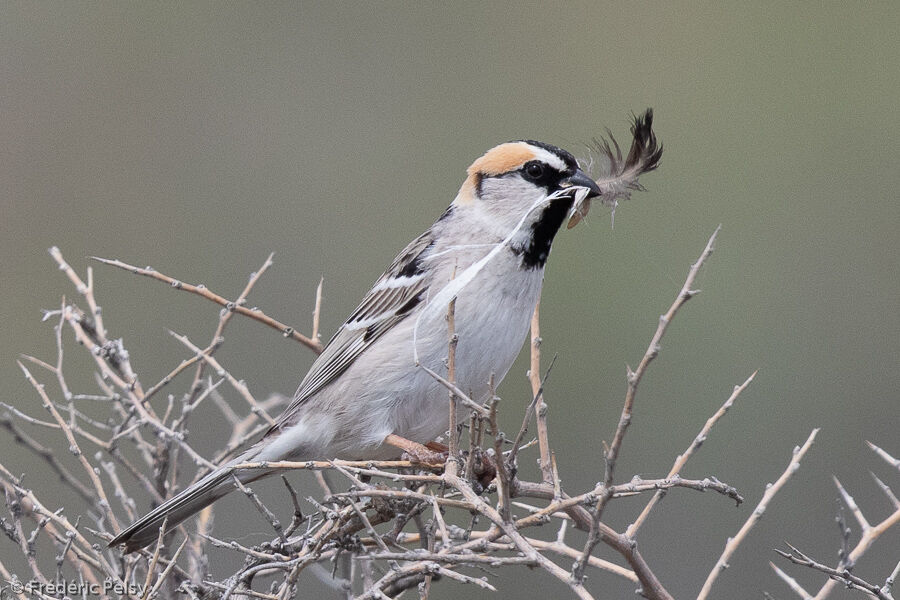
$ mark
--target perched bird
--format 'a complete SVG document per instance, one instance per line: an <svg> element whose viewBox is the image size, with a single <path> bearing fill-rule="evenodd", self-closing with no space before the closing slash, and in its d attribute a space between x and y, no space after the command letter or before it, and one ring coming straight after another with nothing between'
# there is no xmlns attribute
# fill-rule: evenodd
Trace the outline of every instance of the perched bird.
<svg viewBox="0 0 900 600"><path fill-rule="evenodd" d="M451 205L429 229L403 249L324 348L299 386L290 404L257 444L166 501L117 535L109 545L123 544L129 553L154 542L165 518L169 529L234 489L233 476L246 483L273 473L276 469L233 471L230 467L241 462L328 459L393 459L407 451L412 453L448 430L448 390L421 366L446 375L448 350L447 306L455 297L456 385L477 402L488 398L490 380L500 383L521 350L542 285L544 269L554 237L567 218L573 225L585 214L592 198L611 204L631 189L638 189L637 176L656 167L662 151L652 131L652 112L634 119L632 149L623 161L619 148L602 142L597 146L606 162L606 177L597 182L581 170L571 153L546 143L527 140L504 143L488 151L468 168L467 176Z"/></svg>

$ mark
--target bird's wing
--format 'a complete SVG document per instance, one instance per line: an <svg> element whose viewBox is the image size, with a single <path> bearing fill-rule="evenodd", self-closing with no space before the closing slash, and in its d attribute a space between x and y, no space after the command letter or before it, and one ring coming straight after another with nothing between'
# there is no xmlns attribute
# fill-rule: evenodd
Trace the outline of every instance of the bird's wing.
<svg viewBox="0 0 900 600"><path fill-rule="evenodd" d="M434 239L430 229L412 242L398 255L385 273L380 277L355 310L330 340L301 383L290 405L278 418L270 431L282 427L304 401L330 383L350 366L353 361L394 325L408 316L415 306L425 299L429 278L422 265L425 256L433 245Z"/></svg>

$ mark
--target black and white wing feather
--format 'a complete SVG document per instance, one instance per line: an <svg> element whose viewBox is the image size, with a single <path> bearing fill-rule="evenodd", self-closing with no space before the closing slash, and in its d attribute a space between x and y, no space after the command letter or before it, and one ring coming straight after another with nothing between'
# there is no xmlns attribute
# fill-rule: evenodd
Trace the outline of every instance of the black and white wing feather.
<svg viewBox="0 0 900 600"><path fill-rule="evenodd" d="M281 428L304 401L330 383L350 366L354 360L387 331L406 317L425 298L429 282L428 275L423 268L423 260L434 244L432 231L428 230L408 245L395 259L389 268L376 282L355 310L330 340L301 383L290 405L276 421L271 430Z"/></svg>

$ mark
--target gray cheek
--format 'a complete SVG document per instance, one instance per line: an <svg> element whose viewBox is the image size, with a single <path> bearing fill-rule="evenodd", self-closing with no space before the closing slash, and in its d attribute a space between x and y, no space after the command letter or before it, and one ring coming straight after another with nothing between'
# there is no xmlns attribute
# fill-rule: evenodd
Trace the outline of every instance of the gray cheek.
<svg viewBox="0 0 900 600"><path fill-rule="evenodd" d="M509 227L515 226L527 211L534 208L534 204L546 196L546 190L523 180L519 175L490 178L485 178L482 183L482 192L479 200L490 213L500 219L504 220Z"/></svg>

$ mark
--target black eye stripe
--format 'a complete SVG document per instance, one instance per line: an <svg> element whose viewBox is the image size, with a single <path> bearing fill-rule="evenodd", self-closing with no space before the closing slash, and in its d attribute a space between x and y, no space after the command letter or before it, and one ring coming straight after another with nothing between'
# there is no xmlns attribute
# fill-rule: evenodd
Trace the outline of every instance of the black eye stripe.
<svg viewBox="0 0 900 600"><path fill-rule="evenodd" d="M546 188L548 192L558 187L559 183L567 174L560 173L557 169L539 160L533 160L524 164L518 171L523 179L536 185Z"/></svg>
<svg viewBox="0 0 900 600"><path fill-rule="evenodd" d="M550 193L558 189L562 180L574 174L575 168L561 172L555 167L539 159L534 159L525 163L516 169L508 172L490 175L480 174L475 182L476 194L481 198L484 183L491 180L515 177L537 186L544 188Z"/></svg>

